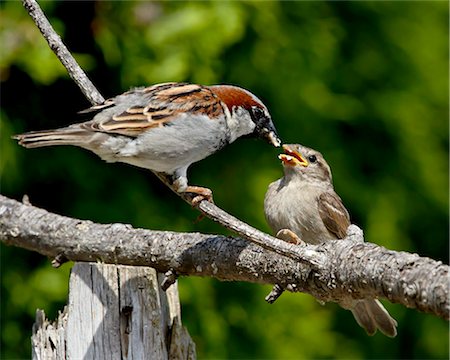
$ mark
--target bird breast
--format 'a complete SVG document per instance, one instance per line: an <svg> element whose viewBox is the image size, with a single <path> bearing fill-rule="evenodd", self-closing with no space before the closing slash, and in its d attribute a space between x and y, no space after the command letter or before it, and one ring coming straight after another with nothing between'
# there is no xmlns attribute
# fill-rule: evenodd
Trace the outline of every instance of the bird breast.
<svg viewBox="0 0 450 360"><path fill-rule="evenodd" d="M301 187L291 182L285 182L281 179L270 185L264 202L266 219L275 234L282 229L289 229L298 235L302 241L313 244L318 244L333 238L324 225L319 213L318 206L318 192L313 189L309 189L307 184Z"/></svg>

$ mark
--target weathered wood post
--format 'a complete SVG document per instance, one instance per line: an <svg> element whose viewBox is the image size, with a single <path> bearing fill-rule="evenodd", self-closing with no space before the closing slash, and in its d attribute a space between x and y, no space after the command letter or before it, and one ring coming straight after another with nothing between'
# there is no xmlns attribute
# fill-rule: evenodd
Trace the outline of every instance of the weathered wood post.
<svg viewBox="0 0 450 360"><path fill-rule="evenodd" d="M165 293L159 285L162 279L153 268L93 263L76 263L72 269L69 284L69 303L59 315L55 322L47 321L43 310L37 310L32 339L32 359L97 359L196 359L195 346L187 331L181 324L181 315L177 283L173 284Z"/></svg>

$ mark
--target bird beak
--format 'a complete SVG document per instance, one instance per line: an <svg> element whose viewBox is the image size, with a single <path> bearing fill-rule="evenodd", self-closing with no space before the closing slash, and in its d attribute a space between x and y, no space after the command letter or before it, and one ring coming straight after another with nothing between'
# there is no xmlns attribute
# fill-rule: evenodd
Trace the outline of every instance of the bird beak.
<svg viewBox="0 0 450 360"><path fill-rule="evenodd" d="M281 154L277 157L282 161L283 165L293 166L300 165L306 168L309 164L307 160L297 151L293 149L288 145L283 145L284 154Z"/></svg>

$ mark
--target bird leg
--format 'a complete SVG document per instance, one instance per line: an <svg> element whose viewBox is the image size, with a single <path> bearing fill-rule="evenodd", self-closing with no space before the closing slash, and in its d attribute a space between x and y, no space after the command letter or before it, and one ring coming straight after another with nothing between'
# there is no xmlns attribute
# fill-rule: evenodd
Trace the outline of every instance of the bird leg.
<svg viewBox="0 0 450 360"><path fill-rule="evenodd" d="M302 244L303 242L294 232L288 229L282 229L277 232L276 237L286 242L298 245Z"/></svg>

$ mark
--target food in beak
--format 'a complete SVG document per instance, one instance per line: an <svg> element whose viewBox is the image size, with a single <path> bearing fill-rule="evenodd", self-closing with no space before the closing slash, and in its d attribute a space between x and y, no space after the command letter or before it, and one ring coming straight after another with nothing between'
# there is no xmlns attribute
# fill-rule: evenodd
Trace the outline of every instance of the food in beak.
<svg viewBox="0 0 450 360"><path fill-rule="evenodd" d="M273 146L277 147L281 146L281 142L277 135L272 131L270 131L267 136L269 140L269 141Z"/></svg>

